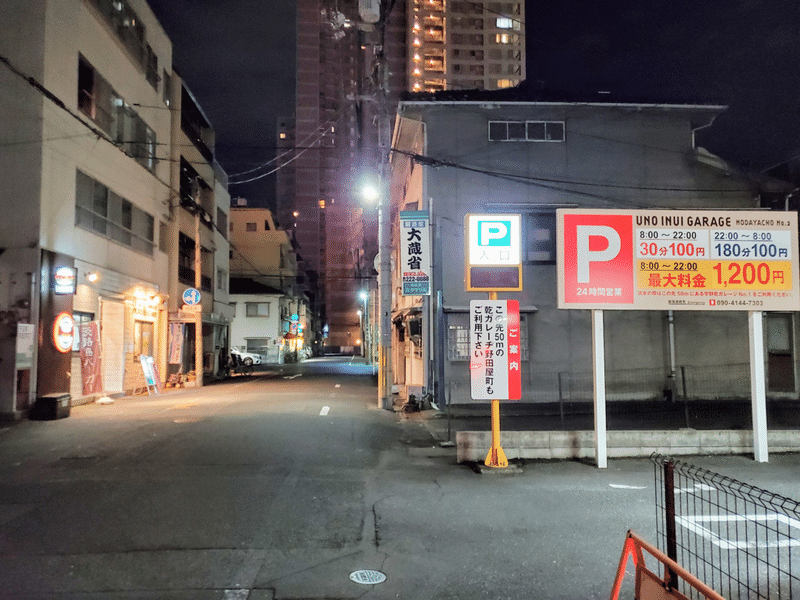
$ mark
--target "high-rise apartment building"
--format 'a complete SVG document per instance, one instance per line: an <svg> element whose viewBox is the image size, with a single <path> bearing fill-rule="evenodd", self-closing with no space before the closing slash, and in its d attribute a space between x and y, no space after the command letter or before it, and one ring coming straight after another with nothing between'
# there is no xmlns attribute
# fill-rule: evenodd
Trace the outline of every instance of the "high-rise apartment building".
<svg viewBox="0 0 800 600"><path fill-rule="evenodd" d="M512 87L520 83L525 77L524 2L489 2L430 0L406 0L408 31L407 71L409 88L411 92L429 92L458 89L496 89Z"/></svg>
<svg viewBox="0 0 800 600"><path fill-rule="evenodd" d="M319 274L318 301L323 323L328 325L327 347L358 346L358 293L375 286L373 260L377 245L377 208L364 205L359 194L362 180L376 177L382 156L378 145L382 88L388 94L388 124L393 123L394 107L401 92L428 92L449 89L494 89L516 86L525 77L524 28L524 3L427 0L399 0L380 4L392 7L384 22L372 25L360 22L357 0L299 0L297 6L297 69L295 118L279 119L278 137L279 159L277 216L281 227L293 232L302 261L298 269ZM387 68L384 77L377 65L384 59Z"/></svg>
<svg viewBox="0 0 800 600"><path fill-rule="evenodd" d="M302 261L298 266L299 270L318 274L317 303L324 323L328 326L326 346L337 348L356 346L359 339L358 298L364 261L364 240L363 210L358 197L357 180L363 164L360 107L365 76L362 43L364 33L358 29L357 1L299 0L297 6L297 70L295 118L282 120L279 128L278 217L281 227L293 232Z"/></svg>

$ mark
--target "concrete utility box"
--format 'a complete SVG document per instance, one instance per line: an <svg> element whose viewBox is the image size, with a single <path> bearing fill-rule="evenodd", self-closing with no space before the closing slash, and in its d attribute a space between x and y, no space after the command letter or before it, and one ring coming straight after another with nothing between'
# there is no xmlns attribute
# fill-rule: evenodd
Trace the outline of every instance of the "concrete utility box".
<svg viewBox="0 0 800 600"><path fill-rule="evenodd" d="M53 420L69 417L71 410L71 395L68 393L54 393L38 397L30 413L30 418L36 420Z"/></svg>

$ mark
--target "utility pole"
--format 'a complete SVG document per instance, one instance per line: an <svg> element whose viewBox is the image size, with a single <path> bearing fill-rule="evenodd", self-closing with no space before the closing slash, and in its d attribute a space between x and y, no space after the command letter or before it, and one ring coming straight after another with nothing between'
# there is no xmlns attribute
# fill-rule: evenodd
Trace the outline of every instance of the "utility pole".
<svg viewBox="0 0 800 600"><path fill-rule="evenodd" d="M195 386L199 387L203 387L203 346L202 323L202 303L198 303L195 308L195 355L194 359L195 369ZM194 269L194 279L195 287L202 295L202 263L200 229L201 208L199 202L199 196L195 193L195 230Z"/></svg>
<svg viewBox="0 0 800 600"><path fill-rule="evenodd" d="M378 100L379 111L378 128L378 144L380 156L379 175L379 243L380 251L379 296L380 316L379 320L380 334L380 352L379 357L382 386L379 390L379 406L388 410L393 410L393 398L392 394L393 382L391 314L391 203L389 173L390 130L388 88L388 66L385 52L386 28L388 17L388 10L384 10L379 24L380 44L377 54Z"/></svg>
<svg viewBox="0 0 800 600"><path fill-rule="evenodd" d="M379 39L375 54L375 84L377 89L379 169L378 178L378 214L379 270L378 279L379 305L378 324L379 328L378 363L379 374L378 397L378 407L393 410L392 390L393 386L392 355L391 307L392 300L391 285L391 205L389 174L390 130L388 88L388 74L387 59L385 54L386 30L389 13L395 1L367 0L359 0L359 15L363 22L374 25L378 29Z"/></svg>

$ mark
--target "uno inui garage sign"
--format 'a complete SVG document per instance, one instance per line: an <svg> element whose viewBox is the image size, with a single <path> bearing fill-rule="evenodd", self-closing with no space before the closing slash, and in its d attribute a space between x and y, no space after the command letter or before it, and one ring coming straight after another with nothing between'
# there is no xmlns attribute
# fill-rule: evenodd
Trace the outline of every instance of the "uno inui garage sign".
<svg viewBox="0 0 800 600"><path fill-rule="evenodd" d="M558 308L589 309L794 311L798 306L798 248L797 216L795 212L746 211L643 210L632 211L562 209L557 211Z"/></svg>

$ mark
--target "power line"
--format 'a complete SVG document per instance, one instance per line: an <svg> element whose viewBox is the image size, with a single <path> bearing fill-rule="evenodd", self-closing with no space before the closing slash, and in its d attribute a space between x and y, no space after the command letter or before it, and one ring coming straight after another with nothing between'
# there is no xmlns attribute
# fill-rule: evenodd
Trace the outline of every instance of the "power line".
<svg viewBox="0 0 800 600"><path fill-rule="evenodd" d="M687 188L606 183L541 177L515 174L476 168L446 160L435 158L401 150L393 147L392 151L410 157L419 164L436 168L445 167L455 168L523 183L528 182L534 185L543 184L556 184L642 191L652 191L694 193L739 193L752 191L748 189L717 189ZM552 189L574 193L580 193L580 191L548 186ZM612 198L606 198L610 200L617 200Z"/></svg>

